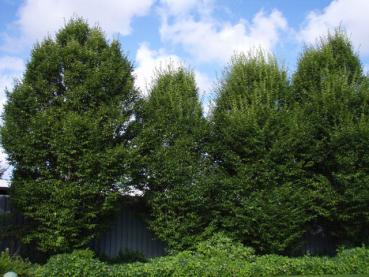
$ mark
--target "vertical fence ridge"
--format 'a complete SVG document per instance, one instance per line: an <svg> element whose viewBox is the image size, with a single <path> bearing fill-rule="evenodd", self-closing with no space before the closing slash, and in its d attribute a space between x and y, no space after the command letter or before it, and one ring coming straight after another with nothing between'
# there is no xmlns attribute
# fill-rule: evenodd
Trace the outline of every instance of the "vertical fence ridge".
<svg viewBox="0 0 369 277"><path fill-rule="evenodd" d="M142 253L145 257L150 258L165 255L165 245L154 236L147 227L145 223L135 211L135 207L131 205L126 205L122 204L119 210L110 220L110 226L95 242L91 244L91 248L99 255L102 255L111 258L116 257L120 252L133 251ZM10 203L10 199L8 195L0 195L0 232L10 224L23 224L24 222L23 218L19 213L14 212ZM3 239L0 243L0 252L10 247L10 242Z"/></svg>

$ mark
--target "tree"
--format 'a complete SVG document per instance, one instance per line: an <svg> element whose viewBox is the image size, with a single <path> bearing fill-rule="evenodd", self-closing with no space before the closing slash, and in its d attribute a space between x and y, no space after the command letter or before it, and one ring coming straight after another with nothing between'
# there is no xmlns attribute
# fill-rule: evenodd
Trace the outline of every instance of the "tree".
<svg viewBox="0 0 369 277"><path fill-rule="evenodd" d="M328 33L327 37L322 37L317 44L306 47L303 52L298 61L298 68L292 78L293 88L292 86L293 98L301 103L308 100L310 93L323 91L328 82L332 82L335 77L345 78L350 85L363 80L363 72L359 58L353 51L351 43L343 31L339 29L332 34Z"/></svg>
<svg viewBox="0 0 369 277"><path fill-rule="evenodd" d="M166 69L159 71L153 83L147 98L143 100L137 119L140 132L133 142L132 166L133 184L145 192L152 215L150 225L157 235L173 248L180 248L179 246L188 245L189 230L200 217L193 218L189 217L189 212L195 216L200 204L196 194L196 183L199 177L204 160L203 153L207 124L202 114L202 108L198 98L198 92L193 73L182 67L177 68L172 65ZM178 236L184 236L179 241Z"/></svg>
<svg viewBox="0 0 369 277"><path fill-rule="evenodd" d="M119 186L124 179L125 169L126 147L130 140L129 124L133 111L133 106L137 99L137 94L133 86L132 65L122 53L118 41L108 42L99 28L91 28L81 19L74 19L69 22L56 34L55 39L50 37L35 46L23 77L9 93L3 116L4 121L1 131L2 144L9 157L9 162L14 168L10 191L12 200L18 210L23 213L29 223L22 242L35 244L40 251L52 253L85 246L94 239L109 214L113 209Z"/></svg>
<svg viewBox="0 0 369 277"><path fill-rule="evenodd" d="M325 180L308 174L303 169L303 165L294 161L291 151L294 145L284 143L294 137L291 127L299 123L300 115L293 112L288 105L290 90L286 71L281 69L274 58L260 53L256 55L240 55L234 57L220 84L215 108L211 119L213 125L210 148L210 153L213 158L216 177L212 186L214 203L210 211L213 229L225 232L249 246L253 247L260 253L280 253L295 247L305 232L305 227L316 215L313 203L318 202L323 189L319 189L319 184Z"/></svg>
<svg viewBox="0 0 369 277"><path fill-rule="evenodd" d="M369 93L368 80L363 74L363 70L358 57L354 52L351 44L345 34L338 30L334 34L330 34L317 45L305 49L299 61L297 69L293 77L293 93L292 98L297 99L295 103L295 109L300 109L303 116L302 123L307 131L301 140L299 151L295 153L295 159L307 165L305 170L316 176L321 176L326 179L326 185L332 191L331 204L332 208L326 217L319 218L315 224L321 226L328 233L333 236L340 242L359 244L363 242L368 242L368 231L369 222L368 167L366 154L368 150L368 107ZM329 202L325 199L322 203Z"/></svg>

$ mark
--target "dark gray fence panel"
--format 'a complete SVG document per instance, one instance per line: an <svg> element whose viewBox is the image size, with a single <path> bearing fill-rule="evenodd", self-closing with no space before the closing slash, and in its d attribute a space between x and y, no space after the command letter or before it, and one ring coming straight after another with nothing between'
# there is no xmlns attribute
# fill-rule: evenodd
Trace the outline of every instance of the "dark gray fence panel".
<svg viewBox="0 0 369 277"><path fill-rule="evenodd" d="M10 209L8 202L9 200L9 196L5 195L0 195L0 213L4 213L11 210Z"/></svg>
<svg viewBox="0 0 369 277"><path fill-rule="evenodd" d="M5 232L5 227L7 227L10 223L10 214L11 210L9 202L9 196L5 195L0 195L0 230L1 234L0 235L6 235L2 232ZM9 242L4 240L1 240L0 243L0 251L2 251L9 247Z"/></svg>
<svg viewBox="0 0 369 277"><path fill-rule="evenodd" d="M109 257L114 257L118 255L121 250L123 252L127 250L140 252L148 258L156 257L165 255L165 244L155 238L139 215L134 205L122 205L121 209L111 220L111 224L109 228L96 242L92 244L92 248L96 251L97 254ZM304 244L299 250L290 254L299 256L309 253L313 255L326 254L334 254L337 246L337 243L322 232L318 232L315 234L308 234L303 238ZM9 195L0 195L0 232L4 232L4 228L10 224L25 224L23 217L11 208ZM18 241L0 240L0 251L9 248L14 251L18 250L19 245Z"/></svg>
<svg viewBox="0 0 369 277"><path fill-rule="evenodd" d="M320 229L319 232L306 234L304 238L305 243L302 249L302 253L301 254L324 255L335 255L337 247L338 247L338 242L332 237L326 234L323 229Z"/></svg>
<svg viewBox="0 0 369 277"><path fill-rule="evenodd" d="M107 231L100 237L98 241L93 244L92 248L100 255L104 255L108 257L114 257L118 255L121 250L123 252L127 250L140 252L148 258L165 255L165 246L161 241L157 240L149 230L144 222L136 213L133 207L129 206L122 206L120 210L112 220L111 225ZM5 232L3 228L10 225L8 224L25 224L22 216L11 208L9 196L7 195L0 195L0 232ZM0 241L0 251L7 249L5 248L17 249L19 245L17 241Z"/></svg>
<svg viewBox="0 0 369 277"><path fill-rule="evenodd" d="M110 227L99 239L93 246L97 254L109 257L114 257L118 255L121 250L123 252L127 250L140 252L147 258L157 257L165 255L165 244L154 237L154 236L147 227L145 223L135 211L133 207L127 207L123 206L117 214Z"/></svg>

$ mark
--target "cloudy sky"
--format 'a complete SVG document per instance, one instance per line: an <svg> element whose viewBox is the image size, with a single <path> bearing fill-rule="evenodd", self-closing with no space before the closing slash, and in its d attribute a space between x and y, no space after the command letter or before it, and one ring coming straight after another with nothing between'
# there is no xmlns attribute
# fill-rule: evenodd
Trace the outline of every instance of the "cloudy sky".
<svg viewBox="0 0 369 277"><path fill-rule="evenodd" d="M224 67L233 53L248 50L257 47L275 53L277 59L292 73L296 66L296 61L304 45L313 43L322 35L340 26L346 30L360 56L365 68L369 68L369 0L363 0L222 0L24 0L0 0L0 113L5 100L5 88L11 89L15 78L19 78L24 70L33 45L48 35L52 35L69 19L74 16L83 16L91 25L99 25L105 31L108 38L120 40L124 50L135 66L136 84L145 94L155 68L163 66L170 61L184 64L195 72L203 103L206 108L213 95L214 85L221 75Z"/></svg>

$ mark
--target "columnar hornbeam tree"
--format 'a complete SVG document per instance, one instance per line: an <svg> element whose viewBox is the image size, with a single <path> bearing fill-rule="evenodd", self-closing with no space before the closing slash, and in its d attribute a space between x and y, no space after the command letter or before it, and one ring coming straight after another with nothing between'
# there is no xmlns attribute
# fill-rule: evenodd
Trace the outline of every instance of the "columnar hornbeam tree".
<svg viewBox="0 0 369 277"><path fill-rule="evenodd" d="M271 252L282 252L296 243L304 232L304 226L311 220L312 216L310 205L314 197L311 193L310 187L306 185L308 178L301 169L299 164L295 164L289 157L288 149L281 148L284 137L288 131L290 125L295 123L296 119L290 112L287 106L286 100L289 94L289 86L286 71L280 68L274 57L259 53L255 55L238 55L233 58L220 85L215 107L212 117L213 122L211 152L218 175L213 185L215 194L219 200L215 202L211 210L212 226L217 230L226 232L246 244L253 247L260 253ZM314 181L310 180L312 186Z"/></svg>
<svg viewBox="0 0 369 277"><path fill-rule="evenodd" d="M369 92L368 81L364 74L359 58L354 52L350 42L343 32L338 31L325 38L317 45L306 49L299 60L297 70L293 77L292 98L296 99L295 107L301 109L306 132L304 136L300 141L299 151L295 153L295 160L305 164L305 170L326 180L324 185L332 191L330 200L326 199L325 204L330 201L332 208L324 217L317 220L316 224L323 226L325 230L339 241L355 244L368 243L369 213L369 166L368 162L369 144Z"/></svg>
<svg viewBox="0 0 369 277"><path fill-rule="evenodd" d="M139 135L133 141L133 155L135 159L133 163L133 183L145 192L152 214L151 227L159 237L168 243L170 247L188 246L188 237L181 237L185 232L191 233L190 229L194 219L189 216L190 213L195 214L200 203L193 199L198 199L195 190L204 162L204 155L203 148L207 124L203 114L193 73L182 67L172 65L159 71L153 81L148 97L143 100L137 119L138 124L141 124ZM191 230L197 234L198 230Z"/></svg>
<svg viewBox="0 0 369 277"><path fill-rule="evenodd" d="M117 41L108 42L99 28L91 28L82 19L73 19L56 34L55 39L50 37L35 46L23 77L9 93L3 116L4 121L1 131L2 144L14 169L11 184L11 197L14 204L24 215L29 223L23 238L24 242L34 244L42 251L51 253L65 251L75 248L82 247L95 238L98 230L113 208L117 194L117 187L125 172L126 147L129 142L128 127L137 97L133 84L132 65L122 53L120 45Z"/></svg>

